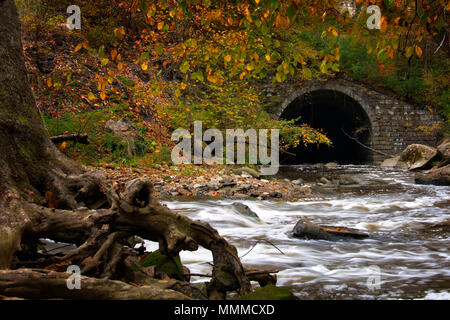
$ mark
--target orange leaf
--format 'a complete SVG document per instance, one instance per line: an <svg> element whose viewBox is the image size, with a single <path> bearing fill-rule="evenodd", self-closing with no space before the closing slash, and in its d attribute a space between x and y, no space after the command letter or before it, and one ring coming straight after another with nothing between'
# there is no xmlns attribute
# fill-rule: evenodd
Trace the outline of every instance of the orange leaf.
<svg viewBox="0 0 450 320"><path fill-rule="evenodd" d="M65 140L64 143L63 141L59 147L59 150L62 151L64 151L65 150L67 146L67 142Z"/></svg>
<svg viewBox="0 0 450 320"><path fill-rule="evenodd" d="M79 43L76 47L74 51L75 52L77 52L82 48L83 44L81 43Z"/></svg>
<svg viewBox="0 0 450 320"><path fill-rule="evenodd" d="M47 191L45 194L45 198L48 202L51 201L52 197L52 193L51 191Z"/></svg>
<svg viewBox="0 0 450 320"><path fill-rule="evenodd" d="M116 49L113 49L111 53L111 56L113 60L117 55L118 53Z"/></svg>
<svg viewBox="0 0 450 320"><path fill-rule="evenodd" d="M415 47L415 51L418 57L420 58L422 57L422 53L423 53L421 48L420 47L416 45Z"/></svg>

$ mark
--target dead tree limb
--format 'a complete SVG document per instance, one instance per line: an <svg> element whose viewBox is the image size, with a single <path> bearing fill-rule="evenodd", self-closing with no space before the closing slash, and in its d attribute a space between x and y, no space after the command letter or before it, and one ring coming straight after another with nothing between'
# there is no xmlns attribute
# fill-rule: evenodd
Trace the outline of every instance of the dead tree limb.
<svg viewBox="0 0 450 320"><path fill-rule="evenodd" d="M341 128L342 132L349 138L353 140L357 143L363 147L367 149L385 156L392 157L390 158L394 157L394 156L377 150L367 146L354 137L351 136L345 132L343 128Z"/></svg>
<svg viewBox="0 0 450 320"><path fill-rule="evenodd" d="M62 135L54 136L50 137L50 139L53 143L57 144L66 141L73 141L74 143L89 144L88 135L86 134L64 134L66 135Z"/></svg>

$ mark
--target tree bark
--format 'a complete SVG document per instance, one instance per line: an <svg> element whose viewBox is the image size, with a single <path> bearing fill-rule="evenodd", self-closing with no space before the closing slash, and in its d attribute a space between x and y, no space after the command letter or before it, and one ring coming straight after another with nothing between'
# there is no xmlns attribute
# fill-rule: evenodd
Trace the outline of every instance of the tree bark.
<svg viewBox="0 0 450 320"><path fill-rule="evenodd" d="M208 288L211 298L224 298L227 291L232 290L247 293L250 289L250 284L239 259L235 248L229 244L208 224L198 221L193 221L166 208L152 197L153 186L147 178L129 181L123 193L119 193L111 186L106 175L99 172L89 172L63 155L55 146L45 131L28 82L22 49L19 20L13 0L0 0L0 269L6 270L0 272L0 293L31 298L93 298L110 299L173 298L180 299L188 297L169 289L162 289L153 281L150 286L135 287L120 281L113 281L108 279L124 280L131 275L126 261L137 261L137 251L133 249L135 236L159 242L160 251L167 255L176 255L182 250L196 250L199 245L212 251L214 262L213 277ZM83 290L68 290L65 281L67 273L25 269L8 270L32 263L45 267L60 262L83 265L82 274L103 278L82 277ZM37 251L39 237L75 244L78 248L62 257L45 255ZM134 274L146 275L145 270L137 266Z"/></svg>

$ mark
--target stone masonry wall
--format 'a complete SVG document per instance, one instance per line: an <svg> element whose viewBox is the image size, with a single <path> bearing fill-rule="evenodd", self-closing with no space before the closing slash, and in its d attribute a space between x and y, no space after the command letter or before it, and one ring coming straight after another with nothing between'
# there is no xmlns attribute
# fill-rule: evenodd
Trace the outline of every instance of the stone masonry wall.
<svg viewBox="0 0 450 320"><path fill-rule="evenodd" d="M327 81L311 81L305 84L300 88L290 85L285 85L283 89L277 88L268 89L269 95L273 95L281 101L272 112L275 118L279 118L285 108L293 101L306 93L318 90L331 90L338 91L347 95L357 101L366 112L371 122L371 139L369 147L387 154L395 155L402 151L409 144L417 143L435 146L438 142L439 138L436 134L428 134L417 129L419 125L431 126L437 121L441 120L439 116L432 114L428 111L414 106L389 93L384 93L355 82L342 79L335 79ZM378 153L372 152L372 157L373 161L381 161L387 157Z"/></svg>

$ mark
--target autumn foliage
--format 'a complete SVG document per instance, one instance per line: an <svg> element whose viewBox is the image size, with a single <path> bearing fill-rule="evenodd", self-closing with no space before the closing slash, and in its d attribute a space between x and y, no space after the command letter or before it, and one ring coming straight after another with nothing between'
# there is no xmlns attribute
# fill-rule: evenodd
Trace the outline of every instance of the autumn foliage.
<svg viewBox="0 0 450 320"><path fill-rule="evenodd" d="M87 72L71 64L38 80L43 82L37 90L48 96L56 91L66 96L58 101L64 106L57 111L52 108L42 108L51 113L79 112L84 104L87 110L104 108L112 103L124 104L138 122L144 113L152 116L164 130L156 130L149 125L143 128L151 141L166 145L170 131L179 127L189 128L195 120L203 120L205 127L230 128L280 128L283 147L314 143L331 143L319 128L298 127L294 122L274 121L267 111L276 103L265 91L268 84L291 82L301 85L308 80L323 80L337 76L346 76L376 86L384 86L433 111L448 114L448 63L449 48L447 15L450 8L446 1L417 1L411 0L357 1L354 15L341 10L340 1L258 0L233 1L193 0L139 0L115 1L79 1L82 14L82 30L66 32L72 39L71 55L75 60L93 65ZM55 21L64 22L66 2L50 1L47 12L53 12L44 18L47 28L55 28ZM382 13L378 29L369 30L365 24L369 16L365 9L372 4L378 5ZM90 86L70 88L76 78L80 81L87 78ZM41 23L32 27L45 28Z"/></svg>

